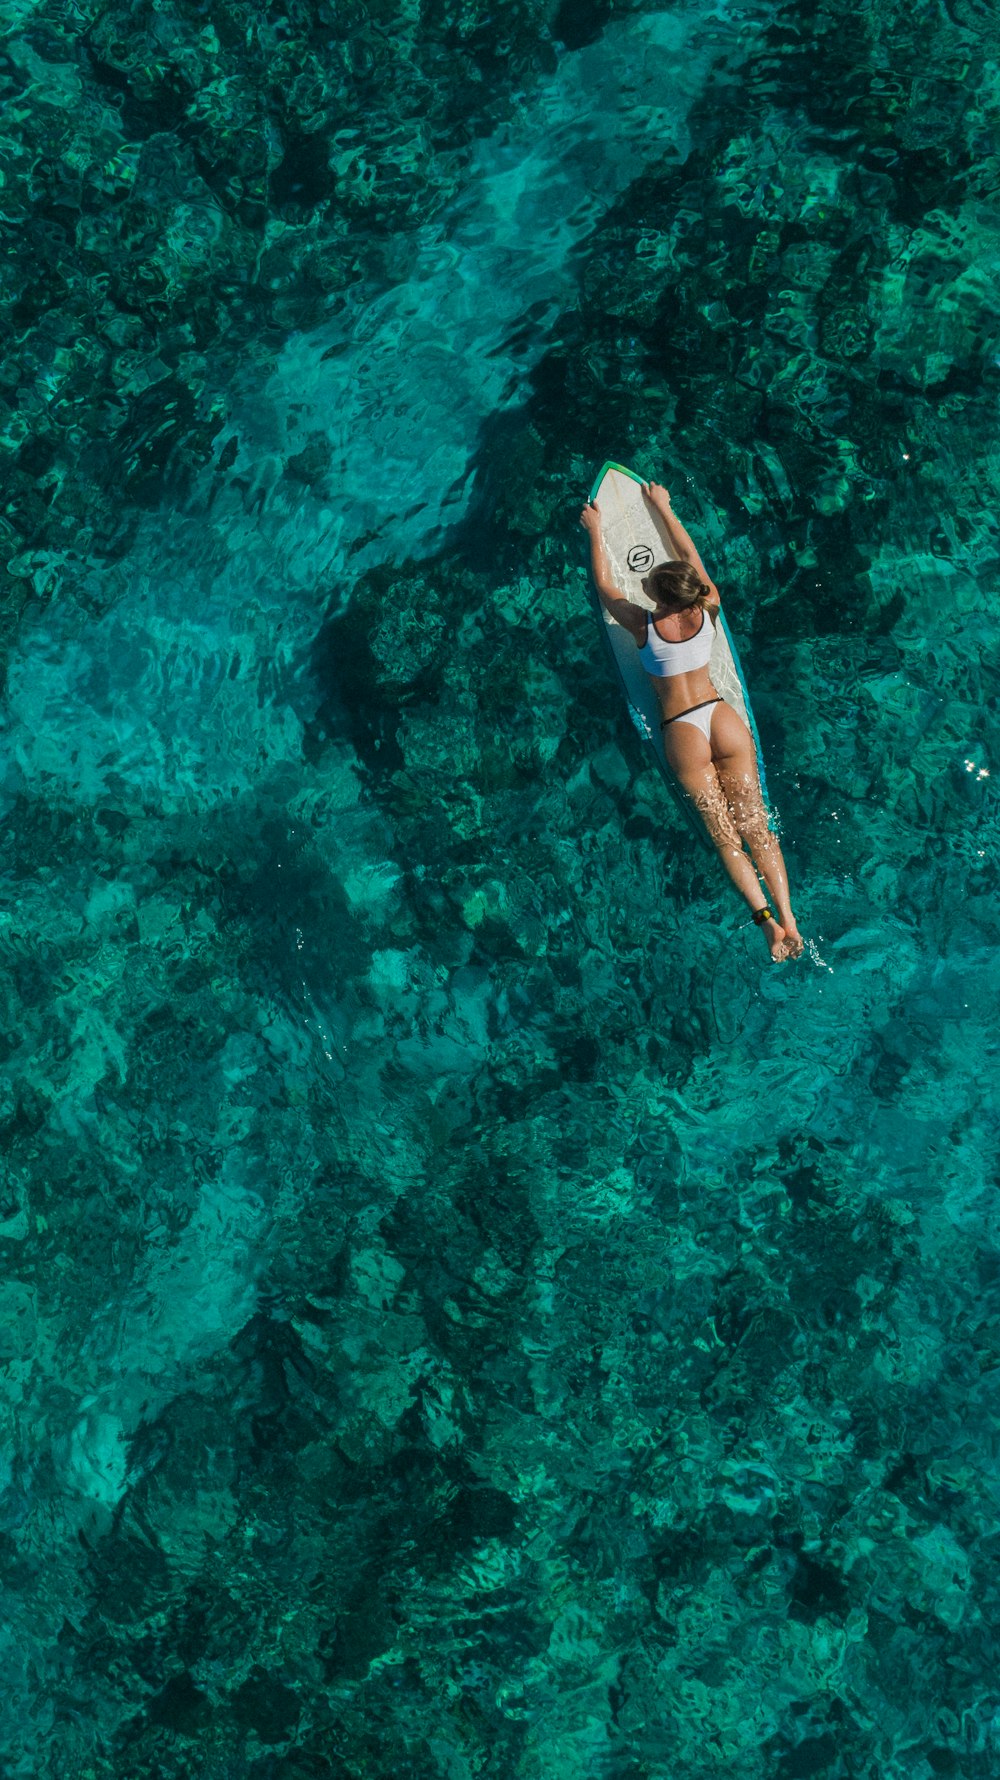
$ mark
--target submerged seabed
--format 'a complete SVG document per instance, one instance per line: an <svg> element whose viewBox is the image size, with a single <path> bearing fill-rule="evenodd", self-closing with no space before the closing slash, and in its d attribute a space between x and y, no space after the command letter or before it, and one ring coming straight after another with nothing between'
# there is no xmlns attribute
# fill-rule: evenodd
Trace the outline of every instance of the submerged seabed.
<svg viewBox="0 0 1000 1780"><path fill-rule="evenodd" d="M4 374L3 1096L0 1738L3 1776L577 1780L995 1775L1000 1761L998 1392L996 647L1000 25L987 5L529 4L291 6L4 3L8 338ZM588 608L576 512L596 465L609 454L666 480L721 586L751 687L810 957L775 971L712 860L696 850L630 734Z"/></svg>

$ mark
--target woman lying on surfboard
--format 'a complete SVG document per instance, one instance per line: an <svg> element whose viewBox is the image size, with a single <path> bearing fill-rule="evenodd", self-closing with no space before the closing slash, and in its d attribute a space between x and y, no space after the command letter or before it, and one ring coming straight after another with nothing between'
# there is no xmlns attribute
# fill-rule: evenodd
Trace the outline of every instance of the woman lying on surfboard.
<svg viewBox="0 0 1000 1780"><path fill-rule="evenodd" d="M668 490L655 483L643 484L643 493L662 520L677 560L654 566L640 584L655 606L651 613L627 600L613 582L602 535L599 508L588 501L580 520L590 536L594 579L603 607L635 638L643 667L652 678L663 714L661 728L667 761L699 811L730 878L745 899L775 961L801 956L803 945L791 908L786 870L778 840L769 827L762 797L753 738L741 718L718 694L709 677L708 666L720 596L705 569L693 541L672 512ZM762 906L758 875L765 881L771 900Z"/></svg>

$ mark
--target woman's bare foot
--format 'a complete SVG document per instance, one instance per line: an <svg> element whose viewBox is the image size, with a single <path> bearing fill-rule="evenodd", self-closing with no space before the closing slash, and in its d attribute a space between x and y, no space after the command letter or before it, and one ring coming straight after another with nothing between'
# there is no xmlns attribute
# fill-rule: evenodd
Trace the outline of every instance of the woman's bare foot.
<svg viewBox="0 0 1000 1780"><path fill-rule="evenodd" d="M784 962L789 955L786 931L785 927L772 918L759 924L770 951L773 962Z"/></svg>
<svg viewBox="0 0 1000 1780"><path fill-rule="evenodd" d="M790 910L781 918L786 941L786 949L785 956L790 959L796 959L802 955L805 943L798 929L794 917Z"/></svg>

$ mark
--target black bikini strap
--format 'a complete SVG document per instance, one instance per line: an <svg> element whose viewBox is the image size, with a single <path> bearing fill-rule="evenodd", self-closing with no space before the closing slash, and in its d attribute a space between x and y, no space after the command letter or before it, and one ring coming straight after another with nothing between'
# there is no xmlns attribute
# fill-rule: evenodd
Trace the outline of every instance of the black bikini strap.
<svg viewBox="0 0 1000 1780"><path fill-rule="evenodd" d="M687 708L683 711L663 719L660 724L661 729L682 717L689 715L692 711L700 709L718 702L725 702L720 694L714 698L706 700Z"/></svg>

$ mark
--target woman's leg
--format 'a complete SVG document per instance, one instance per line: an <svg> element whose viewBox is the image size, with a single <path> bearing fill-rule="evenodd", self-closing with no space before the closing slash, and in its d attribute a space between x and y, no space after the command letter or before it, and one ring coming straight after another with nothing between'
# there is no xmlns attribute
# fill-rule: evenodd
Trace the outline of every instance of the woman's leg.
<svg viewBox="0 0 1000 1780"><path fill-rule="evenodd" d="M766 883L772 903L789 939L789 956L799 956L804 947L791 906L787 873L778 837L769 828L760 785L755 748L749 730L732 709L724 704L717 707L711 735L713 762L737 830L751 852L757 870Z"/></svg>
<svg viewBox="0 0 1000 1780"><path fill-rule="evenodd" d="M698 809L728 875L752 912L758 912L764 901L757 875L748 857L713 761L710 742L691 724L672 722L664 731L664 744L668 762ZM773 958L780 960L786 956L786 935L780 921L767 921L762 929Z"/></svg>

